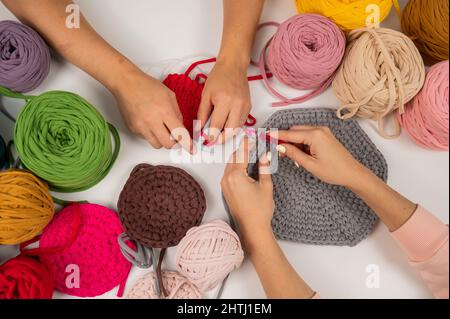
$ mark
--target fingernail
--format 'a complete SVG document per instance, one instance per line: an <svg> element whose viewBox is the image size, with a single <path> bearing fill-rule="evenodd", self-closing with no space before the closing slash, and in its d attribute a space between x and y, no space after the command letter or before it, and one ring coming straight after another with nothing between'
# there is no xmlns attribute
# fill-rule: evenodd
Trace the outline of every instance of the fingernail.
<svg viewBox="0 0 450 319"><path fill-rule="evenodd" d="M295 161L294 163L297 168L301 168L300 167L299 163Z"/></svg>
<svg viewBox="0 0 450 319"><path fill-rule="evenodd" d="M272 159L272 153L271 152L267 152L266 157L267 161L270 163Z"/></svg>
<svg viewBox="0 0 450 319"><path fill-rule="evenodd" d="M285 146L281 145L277 145L276 149L279 153L284 154L286 154L286 150L287 151Z"/></svg>

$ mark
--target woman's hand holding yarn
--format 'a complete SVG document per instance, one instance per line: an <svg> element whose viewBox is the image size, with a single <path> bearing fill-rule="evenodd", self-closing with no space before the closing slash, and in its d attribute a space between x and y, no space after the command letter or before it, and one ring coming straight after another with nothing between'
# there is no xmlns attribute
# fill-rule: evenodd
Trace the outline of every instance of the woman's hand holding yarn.
<svg viewBox="0 0 450 319"><path fill-rule="evenodd" d="M221 183L223 193L231 212L235 219L239 227L243 242L246 244L253 241L257 241L267 235L273 236L271 223L275 206L273 199L273 187L271 175L269 173L269 163L265 154L259 161L259 180L256 181L247 175L249 142L247 137L241 145L240 149L233 154L232 158L226 167L224 176Z"/></svg>
<svg viewBox="0 0 450 319"><path fill-rule="evenodd" d="M251 109L251 102L249 85L247 77L247 68L248 64L230 63L219 58L213 69L209 75L205 85L198 114L198 117L203 127L211 115L211 123L209 131L209 144L216 141L221 144L233 136L235 132L244 126ZM221 133L225 129L234 129L234 131L225 131ZM224 134L229 132L233 134Z"/></svg>
<svg viewBox="0 0 450 319"><path fill-rule="evenodd" d="M297 166L301 166L324 182L331 184L349 187L352 181L365 167L356 160L348 151L336 138L328 127L293 126L290 130L271 133L272 137L285 141L287 143L281 144L276 148L281 156L286 156L293 160ZM309 147L310 155L303 151L296 145L305 145Z"/></svg>
<svg viewBox="0 0 450 319"><path fill-rule="evenodd" d="M183 119L178 107L176 98L174 93L157 80L147 75L141 71L137 70L128 73L122 80L119 85L112 90L117 100L123 117L131 132L142 137L146 140L155 148L159 149L163 147L167 149L172 149L178 142L186 151L193 152L193 145L189 133L183 125Z"/></svg>

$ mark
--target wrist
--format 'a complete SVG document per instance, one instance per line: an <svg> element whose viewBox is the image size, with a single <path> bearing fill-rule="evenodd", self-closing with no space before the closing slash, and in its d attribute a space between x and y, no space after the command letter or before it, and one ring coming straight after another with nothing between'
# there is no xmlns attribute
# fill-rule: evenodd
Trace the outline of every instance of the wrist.
<svg viewBox="0 0 450 319"><path fill-rule="evenodd" d="M264 248L268 244L276 241L273 231L270 225L263 227L253 227L249 230L241 228L241 236L243 244L248 255L252 255L259 250Z"/></svg>
<svg viewBox="0 0 450 319"><path fill-rule="evenodd" d="M107 80L103 83L111 93L115 96L122 94L122 92L126 91L129 87L134 85L137 77L142 76L143 72L135 65L128 60L125 59L122 63L118 63L117 67L112 69L109 75Z"/></svg>
<svg viewBox="0 0 450 319"><path fill-rule="evenodd" d="M348 188L357 194L363 193L367 186L372 184L372 181L378 177L375 174L363 165L358 163L352 171L351 178L349 178L348 182L343 186Z"/></svg>
<svg viewBox="0 0 450 319"><path fill-rule="evenodd" d="M221 50L217 58L217 63L231 68L236 69L247 74L247 70L250 63L250 54L248 53L242 52L238 50Z"/></svg>

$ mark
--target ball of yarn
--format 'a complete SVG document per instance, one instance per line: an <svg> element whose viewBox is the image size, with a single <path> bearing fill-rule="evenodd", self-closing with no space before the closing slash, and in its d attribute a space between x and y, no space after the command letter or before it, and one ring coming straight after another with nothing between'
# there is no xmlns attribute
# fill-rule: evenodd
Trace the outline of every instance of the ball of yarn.
<svg viewBox="0 0 450 319"><path fill-rule="evenodd" d="M191 281L201 292L205 292L214 288L227 277L228 274L240 267L244 258L244 255L238 235L234 232L228 224L219 220L190 229L178 246L176 257L176 263L178 271Z"/></svg>
<svg viewBox="0 0 450 319"><path fill-rule="evenodd" d="M399 116L401 125L417 144L429 149L438 150L449 150L449 61L444 61L435 65L428 70L424 86L417 96L410 102L406 105L405 113Z"/></svg>
<svg viewBox="0 0 450 319"><path fill-rule="evenodd" d="M348 31L368 26L366 21L369 14L366 10L371 5L376 5L380 10L380 22L384 20L389 14L394 3L397 11L400 12L400 8L398 4L397 0L296 0L297 9L299 13L316 13L324 16L330 19L345 31Z"/></svg>
<svg viewBox="0 0 450 319"><path fill-rule="evenodd" d="M54 204L46 184L41 181L32 174L25 171L9 170L0 173L0 245L16 245L32 239L42 231L48 224L51 220L54 214Z"/></svg>
<svg viewBox="0 0 450 319"><path fill-rule="evenodd" d="M275 103L274 106L284 106L288 104L303 102L321 93L330 86L335 73L341 62L344 55L346 42L344 33L330 20L317 14L303 14L294 16L281 24L276 33L270 41L267 48L267 59L266 63L269 69L279 81L288 86L300 90L307 90L314 89L315 91L303 97L288 99L281 95L268 85L269 90L283 102ZM260 67L264 73L264 50L261 56Z"/></svg>
<svg viewBox="0 0 450 319"><path fill-rule="evenodd" d="M88 101L73 93L57 91L53 91L31 98L20 113L15 126L15 145L20 158L23 165L48 183L52 190L60 192L74 192L86 190L101 181L108 173L116 159L120 148L120 141L117 133L113 127L106 122L102 116ZM113 152L110 129L115 139L115 148Z"/></svg>
<svg viewBox="0 0 450 319"><path fill-rule="evenodd" d="M51 56L49 48L45 42L38 33L29 27L20 23L13 21L0 21L0 85L18 92L28 92L38 87L45 79L49 73Z"/></svg>
<svg viewBox="0 0 450 319"><path fill-rule="evenodd" d="M200 299L201 295L197 288L186 278L178 273L173 271L164 271L162 274L163 283L168 292L168 296L161 298L168 299ZM157 275L153 272L152 272L138 280L127 295L126 298L131 299L158 299L161 297L157 294L156 285Z"/></svg>
<svg viewBox="0 0 450 319"><path fill-rule="evenodd" d="M448 60L449 56L449 0L410 0L403 11L401 22L403 32L412 39L427 61L432 63L439 61Z"/></svg>
<svg viewBox="0 0 450 319"><path fill-rule="evenodd" d="M94 297L105 293L120 285L118 296L122 295L125 282L132 266L122 255L117 239L124 230L116 213L105 207L93 204L84 204L69 206L60 211L44 231L40 240L39 250L44 252L39 257L50 264L55 275L55 286L58 291L70 295L81 297ZM75 276L79 275L79 286L74 283L67 284L68 276L72 274ZM67 266L71 266L69 273ZM75 273L76 266L79 270Z"/></svg>
<svg viewBox="0 0 450 319"><path fill-rule="evenodd" d="M28 256L21 255L8 261L2 265L0 265L0 299L51 299L54 291L54 277L49 265L40 262Z"/></svg>
<svg viewBox="0 0 450 319"><path fill-rule="evenodd" d="M2 136L0 134L0 170L7 168L8 164L8 162L6 144Z"/></svg>
<svg viewBox="0 0 450 319"><path fill-rule="evenodd" d="M337 73L332 85L334 92L342 105L337 112L337 116L342 119L346 119L356 116L371 119L378 122L378 129L381 135L386 138L398 137L401 131L399 123L395 120L396 128L395 133L391 134L386 133L385 126L385 118L395 111L404 112L404 105L412 99L422 88L425 78L425 67L419 52L412 41L402 33L385 28L375 29L367 28L353 31L349 35L349 42L343 62Z"/></svg>
<svg viewBox="0 0 450 319"><path fill-rule="evenodd" d="M140 164L134 168L119 197L118 206L119 213L124 226L129 236L143 245L152 248L167 248L177 245L189 229L200 224L206 209L206 200L202 188L188 173L181 169L167 166L154 166L146 164Z"/></svg>

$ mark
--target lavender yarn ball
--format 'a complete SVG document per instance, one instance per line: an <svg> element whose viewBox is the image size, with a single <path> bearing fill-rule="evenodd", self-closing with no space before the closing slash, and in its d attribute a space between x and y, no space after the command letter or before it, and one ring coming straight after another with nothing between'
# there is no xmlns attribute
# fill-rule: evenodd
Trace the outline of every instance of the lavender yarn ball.
<svg viewBox="0 0 450 319"><path fill-rule="evenodd" d="M0 85L16 92L28 92L33 90L39 86L47 77L50 69L50 63L51 59L49 47L39 34L31 28L18 22L12 21L0 21Z"/></svg>

